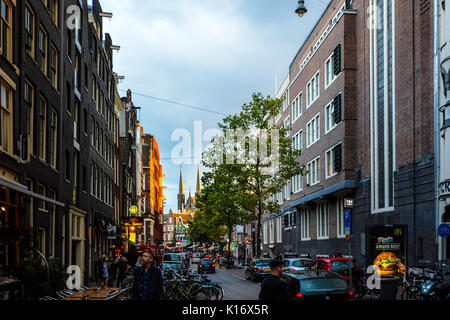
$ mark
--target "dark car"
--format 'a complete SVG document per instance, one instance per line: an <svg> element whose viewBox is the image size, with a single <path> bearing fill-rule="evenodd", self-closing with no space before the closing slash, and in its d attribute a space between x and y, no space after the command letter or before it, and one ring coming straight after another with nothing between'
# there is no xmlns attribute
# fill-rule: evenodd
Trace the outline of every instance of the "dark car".
<svg viewBox="0 0 450 320"><path fill-rule="evenodd" d="M198 273L204 273L208 272L215 273L215 264L212 260L208 259L203 259L199 262L198 267Z"/></svg>
<svg viewBox="0 0 450 320"><path fill-rule="evenodd" d="M322 271L302 271L293 273L285 274L290 278L291 284L289 287L291 299L298 300L323 300L327 301L336 300L354 300L354 293L350 291L348 282L341 276L334 272Z"/></svg>
<svg viewBox="0 0 450 320"><path fill-rule="evenodd" d="M349 258L321 258L312 263L308 268L308 270L327 271L331 271L341 275L344 279L349 280ZM352 261L352 279L353 285L356 285L357 281L363 274L360 268L357 264Z"/></svg>
<svg viewBox="0 0 450 320"><path fill-rule="evenodd" d="M247 280L256 281L262 279L267 276L271 275L271 269L269 266L271 259L254 259L245 269L245 276Z"/></svg>

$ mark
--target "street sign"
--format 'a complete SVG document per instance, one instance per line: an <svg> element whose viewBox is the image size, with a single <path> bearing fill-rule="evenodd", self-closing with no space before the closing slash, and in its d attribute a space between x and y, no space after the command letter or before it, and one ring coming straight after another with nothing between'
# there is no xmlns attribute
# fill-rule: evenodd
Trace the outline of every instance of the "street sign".
<svg viewBox="0 0 450 320"><path fill-rule="evenodd" d="M137 206L133 205L129 207L129 213L132 215L136 215L138 210Z"/></svg>
<svg viewBox="0 0 450 320"><path fill-rule="evenodd" d="M344 207L345 209L349 209L354 208L354 198L344 198Z"/></svg>
<svg viewBox="0 0 450 320"><path fill-rule="evenodd" d="M445 238L449 236L450 234L450 226L446 223L442 223L444 224L440 224L438 228L438 235Z"/></svg>
<svg viewBox="0 0 450 320"><path fill-rule="evenodd" d="M345 233L346 235L350 235L351 233L351 211L350 209L346 209L345 211L344 209L344 221Z"/></svg>

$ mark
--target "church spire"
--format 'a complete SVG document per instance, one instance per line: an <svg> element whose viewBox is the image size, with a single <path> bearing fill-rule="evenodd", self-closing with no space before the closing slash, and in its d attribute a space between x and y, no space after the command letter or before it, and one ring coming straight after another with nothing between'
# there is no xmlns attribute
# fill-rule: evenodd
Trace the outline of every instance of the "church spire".
<svg viewBox="0 0 450 320"><path fill-rule="evenodd" d="M201 182L200 178L199 167L197 173L196 189L196 193L200 194L201 192Z"/></svg>
<svg viewBox="0 0 450 320"><path fill-rule="evenodd" d="M179 194L184 194L183 178L182 177L182 170L180 167L180 174L179 189Z"/></svg>
<svg viewBox="0 0 450 320"><path fill-rule="evenodd" d="M185 206L185 199L183 183L182 173L182 169L180 167L180 177L179 188L179 192L177 197L178 201L178 211L180 212L184 212Z"/></svg>

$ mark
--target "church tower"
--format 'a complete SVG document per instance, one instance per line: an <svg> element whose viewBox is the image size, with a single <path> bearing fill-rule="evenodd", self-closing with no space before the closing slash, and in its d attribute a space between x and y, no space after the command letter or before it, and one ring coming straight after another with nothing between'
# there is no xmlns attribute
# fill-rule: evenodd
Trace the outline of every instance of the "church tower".
<svg viewBox="0 0 450 320"><path fill-rule="evenodd" d="M185 208L185 199L183 181L182 175L182 171L180 168L180 175L179 188L179 192L177 197L178 199L178 211L180 212L184 212Z"/></svg>

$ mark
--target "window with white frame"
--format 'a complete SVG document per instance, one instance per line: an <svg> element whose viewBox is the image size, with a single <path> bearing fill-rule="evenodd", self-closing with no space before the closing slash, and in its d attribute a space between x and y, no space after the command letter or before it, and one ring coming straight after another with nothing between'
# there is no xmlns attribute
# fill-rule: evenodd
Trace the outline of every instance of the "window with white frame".
<svg viewBox="0 0 450 320"><path fill-rule="evenodd" d="M293 100L292 105L292 122L295 122L301 115L303 110L302 109L302 93L301 93Z"/></svg>
<svg viewBox="0 0 450 320"><path fill-rule="evenodd" d="M289 104L289 98L288 91L287 89L283 96L283 106L282 110L285 111L287 108Z"/></svg>
<svg viewBox="0 0 450 320"><path fill-rule="evenodd" d="M298 150L302 151L303 149L303 134L302 130L300 130L294 135L292 139L293 141L293 148L294 150Z"/></svg>
<svg viewBox="0 0 450 320"><path fill-rule="evenodd" d="M338 94L330 103L325 106L325 133L327 133L336 127L341 121L341 112L342 108L341 103L341 94Z"/></svg>
<svg viewBox="0 0 450 320"><path fill-rule="evenodd" d="M266 244L267 244L267 238L268 240L267 233L268 233L267 230L267 222L266 220L263 224L263 243Z"/></svg>
<svg viewBox="0 0 450 320"><path fill-rule="evenodd" d="M284 188L285 200L290 200L291 196L291 182L292 181L288 180L285 185Z"/></svg>
<svg viewBox="0 0 450 320"><path fill-rule="evenodd" d="M269 220L269 242L270 244L274 243L274 219L270 219L272 220Z"/></svg>
<svg viewBox="0 0 450 320"><path fill-rule="evenodd" d="M296 226L296 210L292 210L294 211L290 211L284 214L283 218L284 220L284 227L285 229L290 228L295 228Z"/></svg>
<svg viewBox="0 0 450 320"><path fill-rule="evenodd" d="M320 157L318 157L313 160L307 164L307 184L310 186L314 185L320 182Z"/></svg>
<svg viewBox="0 0 450 320"><path fill-rule="evenodd" d="M277 216L276 223L277 228L276 235L277 243L282 243L282 218L280 215L278 218Z"/></svg>
<svg viewBox="0 0 450 320"><path fill-rule="evenodd" d="M316 211L317 221L317 238L320 239L328 239L329 234L328 227L329 221L328 216L327 203L322 203L317 205Z"/></svg>
<svg viewBox="0 0 450 320"><path fill-rule="evenodd" d="M301 233L301 241L310 240L310 217L309 210L307 209L301 209L300 213Z"/></svg>
<svg viewBox="0 0 450 320"><path fill-rule="evenodd" d="M282 191L281 191L277 193L277 201L279 205L280 203L280 206L283 202Z"/></svg>
<svg viewBox="0 0 450 320"><path fill-rule="evenodd" d="M325 164L326 168L325 173L326 171L326 178L329 178L334 176L339 172L342 170L342 144L340 143L326 151L326 156L325 160L326 162Z"/></svg>
<svg viewBox="0 0 450 320"><path fill-rule="evenodd" d="M301 191L303 188L302 179L302 175L300 174L293 176L292 181L292 185L293 193L297 193Z"/></svg>
<svg viewBox="0 0 450 320"><path fill-rule="evenodd" d="M319 112L316 116L307 123L307 147L309 147L320 139L320 114Z"/></svg>
<svg viewBox="0 0 450 320"><path fill-rule="evenodd" d="M307 108L318 98L320 94L319 83L319 71L317 71L317 72L313 77L307 84L306 88L307 92Z"/></svg>
<svg viewBox="0 0 450 320"><path fill-rule="evenodd" d="M344 238L345 236L345 229L344 210L344 202L343 198L338 198L336 202L336 213L337 217L336 221L337 227L337 237L340 238Z"/></svg>
<svg viewBox="0 0 450 320"><path fill-rule="evenodd" d="M327 87L337 78L341 71L341 44L339 44L334 50L325 63L325 87Z"/></svg>

